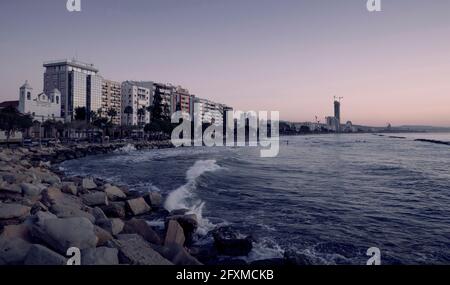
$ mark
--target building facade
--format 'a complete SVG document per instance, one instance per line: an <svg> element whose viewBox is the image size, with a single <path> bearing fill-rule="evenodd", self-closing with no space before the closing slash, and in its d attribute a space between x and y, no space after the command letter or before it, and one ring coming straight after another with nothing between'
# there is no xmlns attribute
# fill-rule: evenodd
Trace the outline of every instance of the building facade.
<svg viewBox="0 0 450 285"><path fill-rule="evenodd" d="M121 113L122 117L121 119L122 125L133 126L138 126L142 127L146 124L150 122L150 115L147 109L150 105L150 89L139 86L133 82L127 81L122 83L121 88L121 95L122 99L121 108L122 108Z"/></svg>
<svg viewBox="0 0 450 285"><path fill-rule="evenodd" d="M104 117L108 117L108 113L111 109L116 111L116 116L112 117L111 118L112 123L116 125L120 125L121 123L122 104L121 89L121 83L109 80L103 79L102 84L101 110L101 115Z"/></svg>
<svg viewBox="0 0 450 285"><path fill-rule="evenodd" d="M93 66L93 64L89 64L74 60L57 60L44 63L45 70L44 75L44 93L48 94L56 88L61 92L61 116L67 121L73 120L75 116L75 109L79 107L84 107L88 115L92 112L96 112L100 110L102 106L102 77L98 75L98 69Z"/></svg>
<svg viewBox="0 0 450 285"><path fill-rule="evenodd" d="M225 111L230 109L231 108L223 104L217 103L214 102L206 99L195 97L195 103L198 109L199 110L195 110L200 114L202 122L204 123L220 125L223 124L224 119L223 115Z"/></svg>
<svg viewBox="0 0 450 285"><path fill-rule="evenodd" d="M47 120L62 120L61 115L61 93L56 88L48 93L44 93L34 94L33 89L27 80L19 89L19 100L18 111L24 114L28 114L32 115L34 120L38 121L43 122Z"/></svg>

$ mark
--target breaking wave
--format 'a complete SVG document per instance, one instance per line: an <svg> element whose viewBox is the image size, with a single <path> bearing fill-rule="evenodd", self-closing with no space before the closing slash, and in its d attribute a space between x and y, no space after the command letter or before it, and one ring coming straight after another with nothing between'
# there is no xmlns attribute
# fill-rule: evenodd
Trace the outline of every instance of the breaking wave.
<svg viewBox="0 0 450 285"><path fill-rule="evenodd" d="M186 173L186 177L187 183L181 186L169 194L165 201L164 208L169 211L180 209L188 209L190 213L194 214L197 216L199 227L197 233L201 235L206 235L214 226L208 219L203 217L203 209L205 204L202 200L195 197L196 181L200 176L207 172L213 172L222 168L216 164L216 160L198 160L190 167Z"/></svg>

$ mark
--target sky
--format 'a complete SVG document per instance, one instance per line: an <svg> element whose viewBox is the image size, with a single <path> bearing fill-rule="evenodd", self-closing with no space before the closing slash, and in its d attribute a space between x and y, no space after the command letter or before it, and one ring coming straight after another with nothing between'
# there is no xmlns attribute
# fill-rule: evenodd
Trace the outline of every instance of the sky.
<svg viewBox="0 0 450 285"><path fill-rule="evenodd" d="M44 61L68 58L93 63L105 78L118 81L131 80L146 80L181 85L197 96L228 104L239 110L256 110L279 111L281 119L293 121L313 121L317 115L323 123L325 116L333 114L333 96L342 97L342 120L364 125L421 125L450 126L450 0L382 0L382 12L368 13L365 0L88 0L81 0L82 11L70 13L66 9L66 0L0 0L0 100L18 99L18 88L28 79L36 93L42 90Z"/></svg>

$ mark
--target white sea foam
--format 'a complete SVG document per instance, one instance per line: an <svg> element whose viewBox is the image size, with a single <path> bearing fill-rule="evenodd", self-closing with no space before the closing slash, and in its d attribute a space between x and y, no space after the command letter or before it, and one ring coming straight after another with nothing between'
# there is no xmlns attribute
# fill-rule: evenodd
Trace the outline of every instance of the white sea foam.
<svg viewBox="0 0 450 285"><path fill-rule="evenodd" d="M196 214L199 226L197 233L201 235L206 235L214 226L208 219L203 217L203 209L205 204L202 200L194 198L194 192L196 189L196 179L206 172L214 172L222 168L218 165L217 165L215 160L199 160L187 170L186 177L187 183L181 186L169 194L165 202L164 206L166 210L171 211L178 209L188 209L190 213Z"/></svg>
<svg viewBox="0 0 450 285"><path fill-rule="evenodd" d="M250 262L252 261L268 259L277 258L281 258L284 256L284 252L285 252L276 242L269 238L262 238L262 239L255 243L253 243L253 247L252 250L247 257L243 258L246 260Z"/></svg>
<svg viewBox="0 0 450 285"><path fill-rule="evenodd" d="M115 152L123 153L127 153L131 152L136 151L136 150L135 146L131 144L128 144L119 149L115 150Z"/></svg>

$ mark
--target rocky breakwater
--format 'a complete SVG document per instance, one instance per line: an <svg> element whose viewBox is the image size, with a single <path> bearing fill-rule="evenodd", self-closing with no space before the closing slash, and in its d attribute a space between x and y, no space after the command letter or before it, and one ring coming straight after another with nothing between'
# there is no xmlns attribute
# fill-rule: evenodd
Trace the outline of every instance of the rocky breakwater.
<svg viewBox="0 0 450 285"><path fill-rule="evenodd" d="M158 192L141 194L129 191L124 187L115 186L99 180L87 177L65 177L50 170L50 164L40 161L38 165L28 160L37 152L22 149L4 150L0 152L0 265L64 265L72 255L67 252L69 248L76 247L81 251L81 265L112 265L121 264L144 265L197 265L202 263L190 255L184 244L186 239L182 227L175 219L171 220L164 231L157 231L147 224L146 216L153 215L166 217L168 215L161 207L162 198ZM60 155L56 149L49 160Z"/></svg>

